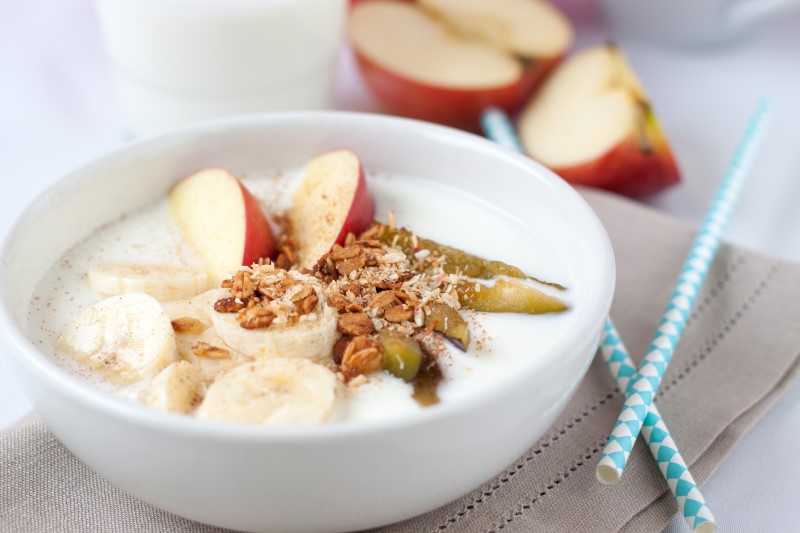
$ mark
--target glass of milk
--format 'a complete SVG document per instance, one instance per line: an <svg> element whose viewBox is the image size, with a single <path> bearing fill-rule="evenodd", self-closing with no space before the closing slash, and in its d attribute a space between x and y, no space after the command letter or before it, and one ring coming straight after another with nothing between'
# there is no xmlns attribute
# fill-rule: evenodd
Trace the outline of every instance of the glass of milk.
<svg viewBox="0 0 800 533"><path fill-rule="evenodd" d="M137 135L148 134L196 121L231 115L269 111L330 108L332 104L337 51L342 38L346 0L96 0L102 30L108 54L113 65L122 103L131 131Z"/></svg>

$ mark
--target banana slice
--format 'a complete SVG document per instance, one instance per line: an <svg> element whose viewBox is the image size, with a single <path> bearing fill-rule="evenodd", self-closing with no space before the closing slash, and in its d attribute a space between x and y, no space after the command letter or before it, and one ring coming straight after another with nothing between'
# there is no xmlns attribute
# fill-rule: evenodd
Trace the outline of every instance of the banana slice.
<svg viewBox="0 0 800 533"><path fill-rule="evenodd" d="M112 379L124 383L129 383L155 374L177 358L175 336L169 319L155 299L145 294L131 293L105 299L81 312L67 328L58 341L58 347Z"/></svg>
<svg viewBox="0 0 800 533"><path fill-rule="evenodd" d="M215 330L226 345L247 356L255 358L272 357L319 359L329 358L337 336L337 322L338 312L324 303L321 312L304 316L295 324L273 324L266 328L258 329L244 329L238 321L236 313L220 313L212 310L211 317Z"/></svg>
<svg viewBox="0 0 800 533"><path fill-rule="evenodd" d="M107 263L98 265L89 270L88 276L91 289L100 295L109 296L130 293L142 293L150 295L160 301L168 301L191 297L207 289L207 273L195 268L164 265L130 264Z"/></svg>
<svg viewBox="0 0 800 533"><path fill-rule="evenodd" d="M158 410L183 414L190 412L195 406L200 398L200 387L201 381L199 373L193 365L186 361L177 361L167 366L152 380L142 396L142 403Z"/></svg>
<svg viewBox="0 0 800 533"><path fill-rule="evenodd" d="M197 412L199 418L220 421L279 426L321 424L329 418L335 396L336 378L333 372L324 366L302 359L269 358L238 366L221 377L210 386Z"/></svg>
<svg viewBox="0 0 800 533"><path fill-rule="evenodd" d="M225 345L212 326L211 314L213 310L213 305L217 300L230 296L230 291L225 289L212 289L187 300L175 303L166 309L166 313L171 319L176 339L179 357L195 366L202 381L211 382L221 374L251 359Z"/></svg>
<svg viewBox="0 0 800 533"><path fill-rule="evenodd" d="M211 289L188 299L184 301L180 301L168 306L165 311L172 322L184 318L191 318L200 322L204 328L212 327L211 315L214 303L218 300L230 296L230 291L226 289Z"/></svg>
<svg viewBox="0 0 800 533"><path fill-rule="evenodd" d="M212 382L222 374L242 364L252 361L253 359L233 350L224 344L213 328L209 328L199 334L182 334L176 333L177 346L180 357L194 366L198 372L201 380L207 382Z"/></svg>

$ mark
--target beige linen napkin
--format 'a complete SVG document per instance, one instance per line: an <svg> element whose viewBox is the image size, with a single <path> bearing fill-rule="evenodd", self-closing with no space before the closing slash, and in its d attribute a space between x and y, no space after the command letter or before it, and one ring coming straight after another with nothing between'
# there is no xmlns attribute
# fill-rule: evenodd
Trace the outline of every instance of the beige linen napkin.
<svg viewBox="0 0 800 533"><path fill-rule="evenodd" d="M697 481L704 483L747 429L768 409L796 375L800 350L800 300L793 289L800 285L800 266L723 245L664 380L656 401ZM601 486L594 478L594 465L621 406L621 397L602 363L595 360L576 395L555 424L527 453L495 478L460 499L424 515L384 529L388 532L444 532L469 531L562 532L661 531L677 509L659 472L640 440L635 448L621 483L613 487ZM0 532L101 532L154 531L217 532L221 530L170 515L132 498L90 471L67 451L33 415L0 435ZM610 233L617 259L618 283L612 316L634 359L639 360L660 318L694 233L691 228L632 202L602 193L583 191Z"/></svg>

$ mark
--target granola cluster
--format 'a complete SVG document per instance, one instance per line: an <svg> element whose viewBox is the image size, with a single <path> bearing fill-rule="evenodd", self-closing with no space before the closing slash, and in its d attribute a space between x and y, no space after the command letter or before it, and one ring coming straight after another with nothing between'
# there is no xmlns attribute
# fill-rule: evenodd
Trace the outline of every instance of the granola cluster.
<svg viewBox="0 0 800 533"><path fill-rule="evenodd" d="M316 264L314 271L315 276L325 283L324 294L328 303L340 312L339 329L343 334L352 336L365 335L385 330L408 336L413 335L425 327L426 319L431 313L431 304L444 304L455 309L461 308L454 288L459 276L443 273L439 257L425 264L426 258L416 260L413 266L405 253L374 239L369 239L369 232L358 239L352 234L348 235L343 246L337 245Z"/></svg>
<svg viewBox="0 0 800 533"><path fill-rule="evenodd" d="M384 230L378 225L359 236L348 234L343 245L334 245L331 251L319 260L312 272L324 285L323 293L328 304L339 312L338 329L342 336L334 348L333 358L348 382L358 377L382 369L385 357L406 357L409 351L425 352L425 339L440 320L442 307L449 309L456 314L460 306L455 288L460 276L445 273L442 268L445 258L420 249L411 256L375 238ZM400 343L392 342L393 349L387 349L388 338L405 339ZM426 365L435 364L427 352L422 358L428 359Z"/></svg>
<svg viewBox="0 0 800 533"><path fill-rule="evenodd" d="M435 365L435 359L425 348L425 339L433 330L447 334L448 321L460 319L457 311L460 307L456 288L462 277L443 271L444 256L424 249L415 249L411 255L378 238L385 228L377 224L359 236L348 234L342 246L337 244L310 269L295 270L291 264L293 253L290 240L284 240L279 257L274 264L268 260L240 270L233 278L224 282L222 287L231 289L232 296L218 300L214 305L216 312L237 313L238 324L245 329L267 328L274 324L293 324L321 311L326 304L338 312L337 327L340 337L333 347L332 358L347 382L384 368L387 358L394 360L396 376L416 376L405 365L413 363L419 368ZM180 324L188 329L192 325Z"/></svg>
<svg viewBox="0 0 800 533"><path fill-rule="evenodd" d="M214 305L215 311L225 313L237 313L237 320L242 328L249 329L267 328L273 324L294 324L322 310L322 286L317 278L295 271L287 271L271 263L265 263L241 268L232 279L224 281L222 287L231 289L233 296L218 300Z"/></svg>

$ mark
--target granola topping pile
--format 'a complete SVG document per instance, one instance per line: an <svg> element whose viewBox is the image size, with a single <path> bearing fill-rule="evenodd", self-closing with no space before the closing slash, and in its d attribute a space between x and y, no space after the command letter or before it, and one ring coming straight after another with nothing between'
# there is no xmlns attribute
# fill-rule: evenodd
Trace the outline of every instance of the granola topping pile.
<svg viewBox="0 0 800 533"><path fill-rule="evenodd" d="M241 327L247 329L267 328L273 325L290 325L305 320L313 320L322 309L322 285L317 278L295 271L289 271L279 268L270 262L241 268L232 279L223 282L222 287L231 289L233 296L218 300L214 305L215 311L225 313L237 313L237 319Z"/></svg>
<svg viewBox="0 0 800 533"><path fill-rule="evenodd" d="M310 269L294 269L288 264L293 252L288 245L281 253L280 260L273 263L268 260L240 269L233 278L225 281L222 286L231 290L232 296L218 300L213 306L217 312L236 313L238 324L244 329L261 329L276 325L312 320L329 307L337 311L338 340L332 348L332 362L339 367L346 382L358 384L357 378L384 368L387 356L400 360L400 374L406 358L419 354L418 366L424 369L435 365L435 355L429 347L435 344L427 339L433 331L441 332L460 307L456 286L464 277L443 271L445 257L421 248L410 255L376 238L383 232L384 226L376 225L359 236L348 234L342 246L337 244Z"/></svg>
<svg viewBox="0 0 800 533"><path fill-rule="evenodd" d="M339 329L345 335L365 335L385 330L408 336L425 329L426 319L431 313L430 303L440 303L457 310L461 307L454 287L460 277L454 274L445 274L442 269L443 257L434 258L424 254L412 264L404 252L370 238L370 232L380 231L380 226L376 226L358 239L352 234L347 236L344 246L334 245L332 251L321 259L315 267L314 274L326 284L324 292L327 302L340 312Z"/></svg>

